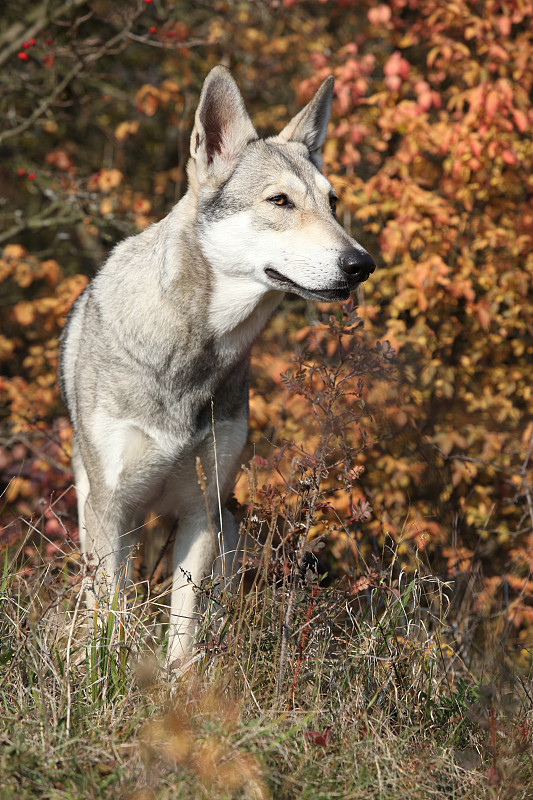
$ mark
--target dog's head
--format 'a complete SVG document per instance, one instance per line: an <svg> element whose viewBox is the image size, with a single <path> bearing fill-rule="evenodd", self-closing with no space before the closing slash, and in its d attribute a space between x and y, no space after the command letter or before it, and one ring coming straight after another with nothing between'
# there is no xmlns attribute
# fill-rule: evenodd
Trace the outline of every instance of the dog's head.
<svg viewBox="0 0 533 800"><path fill-rule="evenodd" d="M312 99L286 126L278 136L260 140L246 111L239 89L229 72L224 67L215 67L206 78L197 111L191 141L190 186L197 199L197 222L200 244L205 256L220 278L245 280L266 291L291 291L305 298L321 300L346 300L351 290L364 281L375 268L374 260L338 223L335 212L336 198L334 189L320 171L322 164L320 151L325 138L330 115L334 79L330 76L325 80Z"/></svg>

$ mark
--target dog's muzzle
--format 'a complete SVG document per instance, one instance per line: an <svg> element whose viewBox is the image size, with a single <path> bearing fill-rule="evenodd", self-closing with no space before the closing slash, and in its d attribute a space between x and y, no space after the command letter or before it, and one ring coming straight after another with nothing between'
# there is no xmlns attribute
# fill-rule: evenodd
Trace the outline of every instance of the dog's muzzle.
<svg viewBox="0 0 533 800"><path fill-rule="evenodd" d="M341 271L345 274L348 281L351 285L365 281L376 268L376 264L370 255L363 248L357 249L346 250L339 258L338 265Z"/></svg>

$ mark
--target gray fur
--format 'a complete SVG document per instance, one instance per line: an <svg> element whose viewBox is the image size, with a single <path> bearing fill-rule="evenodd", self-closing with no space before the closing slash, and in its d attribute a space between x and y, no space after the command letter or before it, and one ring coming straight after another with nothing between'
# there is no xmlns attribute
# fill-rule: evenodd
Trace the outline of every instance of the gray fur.
<svg viewBox="0 0 533 800"><path fill-rule="evenodd" d="M87 598L91 606L104 584L127 580L136 530L149 510L157 512L168 527L177 522L171 616L172 658L190 650L198 615L193 588L214 569L234 574L238 542L236 526L224 507L232 487L247 432L249 350L287 288L314 299L343 299L374 267L369 255L337 224L330 210L331 187L316 169L331 107L332 80L326 80L313 99L277 137L259 141L232 76L223 67L216 67L205 80L192 134L188 192L165 219L119 244L70 312L60 343L59 385L73 425L73 467L77 489L81 544L88 565ZM207 517L204 497L198 485L196 466L198 457L207 477L207 498L211 519Z"/></svg>

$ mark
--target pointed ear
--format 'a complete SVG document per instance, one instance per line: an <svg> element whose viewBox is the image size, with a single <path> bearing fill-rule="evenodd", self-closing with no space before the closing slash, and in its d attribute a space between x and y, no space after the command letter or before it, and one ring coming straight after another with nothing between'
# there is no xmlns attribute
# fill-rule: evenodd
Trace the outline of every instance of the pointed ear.
<svg viewBox="0 0 533 800"><path fill-rule="evenodd" d="M312 162L321 170L322 164L320 150L325 139L331 111L333 93L334 77L330 75L321 85L312 99L285 127L278 136L286 141L294 141L303 143L308 147Z"/></svg>
<svg viewBox="0 0 533 800"><path fill-rule="evenodd" d="M195 124L191 137L190 149L192 158L196 161L196 170L204 178L209 170L219 177L233 168L236 158L249 142L258 138L257 134L246 111L242 97L236 83L228 70L220 65L212 69L205 80L195 118Z"/></svg>

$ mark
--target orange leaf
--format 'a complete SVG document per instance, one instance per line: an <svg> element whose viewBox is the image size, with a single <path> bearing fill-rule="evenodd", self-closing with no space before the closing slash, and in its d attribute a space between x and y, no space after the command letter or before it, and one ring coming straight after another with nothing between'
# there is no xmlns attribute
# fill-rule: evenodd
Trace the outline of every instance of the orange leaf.
<svg viewBox="0 0 533 800"><path fill-rule="evenodd" d="M498 108L500 100L497 91L492 90L487 93L486 106L487 116L491 119L494 117Z"/></svg>
<svg viewBox="0 0 533 800"><path fill-rule="evenodd" d="M478 303L476 307L476 312L480 323L483 328L487 329L490 325L491 320L492 318L488 306L484 304Z"/></svg>
<svg viewBox="0 0 533 800"><path fill-rule="evenodd" d="M136 96L136 101L137 109L149 116L153 116L155 113L161 101L161 93L157 88L148 84L146 84L140 88Z"/></svg>
<svg viewBox="0 0 533 800"><path fill-rule="evenodd" d="M129 137L134 135L137 133L139 126L139 121L123 121L116 127L115 132L115 137L118 141L122 141Z"/></svg>
<svg viewBox="0 0 533 800"><path fill-rule="evenodd" d="M524 112L519 109L513 109L512 114L514 122L520 133L524 133L528 126L528 118L525 112Z"/></svg>
<svg viewBox="0 0 533 800"><path fill-rule="evenodd" d="M100 213L104 216L112 212L113 208L113 203L112 199L108 197L104 197L100 204Z"/></svg>
<svg viewBox="0 0 533 800"><path fill-rule="evenodd" d="M16 304L13 308L13 315L18 323L24 326L31 325L35 319L36 314L34 305L31 302L23 301Z"/></svg>
<svg viewBox="0 0 533 800"><path fill-rule="evenodd" d="M97 185L102 192L108 192L117 187L121 183L123 176L121 172L117 169L102 169L97 178Z"/></svg>
<svg viewBox="0 0 533 800"><path fill-rule="evenodd" d="M3 257L7 259L21 259L27 255L27 250L22 246L18 244L8 244L4 249L3 253Z"/></svg>

